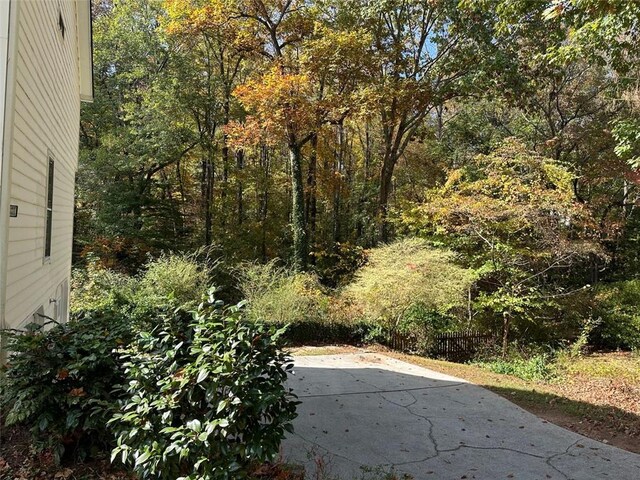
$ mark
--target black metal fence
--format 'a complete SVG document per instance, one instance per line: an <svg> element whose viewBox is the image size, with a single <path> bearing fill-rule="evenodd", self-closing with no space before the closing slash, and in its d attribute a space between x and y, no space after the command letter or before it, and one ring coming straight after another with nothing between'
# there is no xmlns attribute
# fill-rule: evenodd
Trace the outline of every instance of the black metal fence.
<svg viewBox="0 0 640 480"><path fill-rule="evenodd" d="M466 330L464 331L443 333L436 336L433 348L432 355L438 357L442 357L450 360L459 361L471 358L479 350L493 344L496 340L494 335L472 330Z"/></svg>
<svg viewBox="0 0 640 480"><path fill-rule="evenodd" d="M442 358L453 361L463 361L472 358L478 351L495 343L496 337L492 334L485 333L475 330L462 330L464 331L450 332L438 334L431 341L427 352L418 352L428 354L429 357ZM387 346L392 349L402 351L415 351L419 349L413 336L395 332L390 335L387 342Z"/></svg>

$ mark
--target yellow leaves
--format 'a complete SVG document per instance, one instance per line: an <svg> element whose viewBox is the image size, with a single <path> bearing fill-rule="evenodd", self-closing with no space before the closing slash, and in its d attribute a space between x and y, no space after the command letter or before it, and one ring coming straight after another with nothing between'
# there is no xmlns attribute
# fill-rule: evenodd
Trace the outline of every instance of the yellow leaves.
<svg viewBox="0 0 640 480"><path fill-rule="evenodd" d="M543 169L548 179L561 191L565 193L570 197L572 196L572 183L573 175L560 165L550 162L545 162L543 165Z"/></svg>
<svg viewBox="0 0 640 480"><path fill-rule="evenodd" d="M450 189L459 183L464 177L465 173L463 169L456 169L451 171L448 176L445 184L443 189Z"/></svg>
<svg viewBox="0 0 640 480"><path fill-rule="evenodd" d="M493 239L511 247L528 248L535 244L536 254L555 255L573 252L594 252L601 256L600 249L593 239L597 237L600 228L586 207L574 200L571 189L572 173L558 163L540 156L513 142L508 142L492 154L478 156L473 163L464 168L450 172L445 186L428 191L425 203L418 204L400 221L412 230L452 234L458 238L467 238L483 239L488 231Z"/></svg>
<svg viewBox="0 0 640 480"><path fill-rule="evenodd" d="M551 20L556 18L562 15L565 9L565 3L560 0L554 0L551 5L544 10L542 16L543 20Z"/></svg>
<svg viewBox="0 0 640 480"><path fill-rule="evenodd" d="M407 238L368 251L368 263L356 273L355 280L341 291L341 300L346 304L352 304L367 317L375 321L393 322L405 312L408 306L419 304L428 309L443 309L462 302L464 293L473 279L471 271L458 267L454 262L455 258L452 252L431 248L426 241L415 238Z"/></svg>
<svg viewBox="0 0 640 480"><path fill-rule="evenodd" d="M179 27L181 23L196 25L223 23L229 16L230 12L225 3L220 1L212 0L165 0L165 9L170 20L175 23L174 27Z"/></svg>
<svg viewBox="0 0 640 480"><path fill-rule="evenodd" d="M224 127L224 131L228 139L229 145L239 148L249 148L264 144L270 146L275 146L277 139L269 135L264 125L254 116L249 116L244 123L236 121L232 121Z"/></svg>
<svg viewBox="0 0 640 480"><path fill-rule="evenodd" d="M368 69L372 68L370 46L373 41L371 34L362 29L347 31L342 30L336 31L316 22L314 29L314 39L307 41L305 47L301 62L308 70L318 74L332 74L340 80L345 81L365 74Z"/></svg>
<svg viewBox="0 0 640 480"><path fill-rule="evenodd" d="M276 64L259 78L249 81L235 89L233 94L251 114L243 125L235 124L230 125L227 131L232 140L238 144L254 144L258 141L267 140L273 136L280 137L287 135L303 136L316 126L317 104L313 98L313 89L308 75L297 73L287 73L281 65Z"/></svg>
<svg viewBox="0 0 640 480"><path fill-rule="evenodd" d="M163 26L168 33L173 34L178 34L190 30L193 26L194 22L193 16L196 9L192 0L165 0L164 5L167 17L163 23Z"/></svg>
<svg viewBox="0 0 640 480"><path fill-rule="evenodd" d="M286 73L281 65L274 65L267 73L255 80L250 81L236 88L234 94L246 107L262 113L275 109L294 109L308 102L312 94L312 89L309 81L309 77L305 74Z"/></svg>
<svg viewBox="0 0 640 480"><path fill-rule="evenodd" d="M234 21L234 11L230 2L219 0L165 0L164 4L167 17L162 24L166 32L172 35L191 35L204 34L214 37L223 38L228 45L236 46L236 48L243 48L247 40L247 34L253 39L253 35L249 35L240 22Z"/></svg>

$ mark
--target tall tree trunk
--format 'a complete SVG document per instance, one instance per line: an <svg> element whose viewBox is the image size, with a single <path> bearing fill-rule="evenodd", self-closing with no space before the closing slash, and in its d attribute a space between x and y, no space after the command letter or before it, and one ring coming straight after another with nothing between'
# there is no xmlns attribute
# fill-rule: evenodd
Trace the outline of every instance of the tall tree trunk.
<svg viewBox="0 0 640 480"><path fill-rule="evenodd" d="M304 190L302 170L302 156L301 147L296 143L290 142L289 147L290 166L291 170L292 203L291 224L293 235L293 265L296 270L304 270L307 263L307 254L308 250L307 239L307 234L305 224Z"/></svg>
<svg viewBox="0 0 640 480"><path fill-rule="evenodd" d="M337 126L337 147L336 152L333 188L333 202L332 225L332 238L335 248L337 244L341 239L340 221L341 205L342 176L344 164L345 137L344 126L341 121Z"/></svg>
<svg viewBox="0 0 640 480"><path fill-rule="evenodd" d="M184 203L186 198L183 178L182 175L181 162L179 159L176 163L176 175L179 187L180 196L181 200L181 203Z"/></svg>
<svg viewBox="0 0 640 480"><path fill-rule="evenodd" d="M367 120L365 124L364 140L360 140L363 142L364 154L364 162L362 174L362 184L360 190L358 202L358 208L356 224L356 235L360 241L365 234L365 223L363 214L365 211L368 199L368 184L370 177L370 171L372 160L372 150L371 127L369 120Z"/></svg>
<svg viewBox="0 0 640 480"><path fill-rule="evenodd" d="M311 139L311 150L307 180L306 218L306 222L308 230L308 245L314 245L315 241L317 222L317 146L318 140L317 135L313 135ZM315 257L311 256L310 260L312 264L315 264Z"/></svg>
<svg viewBox="0 0 640 480"><path fill-rule="evenodd" d="M264 173L263 184L263 192L260 204L259 213L260 211L261 235L261 244L260 246L261 258L263 262L267 262L267 249L266 234L267 224L266 226L269 201L269 185L270 167L267 147L263 146L261 150L261 164Z"/></svg>
<svg viewBox="0 0 640 480"><path fill-rule="evenodd" d="M511 320L511 316L510 312L506 311L503 314L503 327L502 350L502 357L505 358L507 357L508 349L508 343L510 327Z"/></svg>
<svg viewBox="0 0 640 480"><path fill-rule="evenodd" d="M384 157L381 171L379 192L378 207L379 237L382 242L387 242L389 239L388 208L388 204L392 186L393 171L396 159L394 155L388 152L387 152Z"/></svg>
<svg viewBox="0 0 640 480"><path fill-rule="evenodd" d="M132 225L135 232L139 231L144 227L143 218L143 213L141 201L144 197L145 193L147 187L145 182L135 182L139 185L135 186L132 185L133 190L138 192L138 195L136 196L137 200L128 210L133 218ZM130 176L130 180L133 185L134 181Z"/></svg>
<svg viewBox="0 0 640 480"><path fill-rule="evenodd" d="M241 173L244 167L244 151L240 149L236 151L236 181L237 185L236 194L237 225L242 225L243 221L244 214L243 195L243 184L241 176Z"/></svg>
<svg viewBox="0 0 640 480"><path fill-rule="evenodd" d="M229 156L228 135L223 132L222 145L222 172L221 199L220 220L223 227L226 223L227 212L226 203L228 185L229 165ZM228 125L230 118L230 103L229 94L227 94L223 108L223 119L224 125Z"/></svg>
<svg viewBox="0 0 640 480"><path fill-rule="evenodd" d="M345 212L343 218L346 220L343 224L343 239L348 238L352 238L355 230L354 213L358 205L358 196L355 192L357 183L356 178L356 170L357 168L353 154L354 150L354 146L355 136L351 135L347 135L348 139L345 144L344 165L344 182L346 194L343 211Z"/></svg>
<svg viewBox="0 0 640 480"><path fill-rule="evenodd" d="M201 195L202 193L204 219L205 223L204 230L204 245L210 245L212 240L212 204L214 177L214 170L213 163L210 158L206 158L202 162Z"/></svg>
<svg viewBox="0 0 640 480"><path fill-rule="evenodd" d="M365 141L364 164L364 171L363 173L365 182L369 181L370 175L370 171L372 160L373 154L371 129L371 125L369 120L367 120L365 126Z"/></svg>
<svg viewBox="0 0 640 480"><path fill-rule="evenodd" d="M435 107L436 123L436 138L439 142L442 140L444 132L444 115L445 111L444 109L444 105L439 105Z"/></svg>

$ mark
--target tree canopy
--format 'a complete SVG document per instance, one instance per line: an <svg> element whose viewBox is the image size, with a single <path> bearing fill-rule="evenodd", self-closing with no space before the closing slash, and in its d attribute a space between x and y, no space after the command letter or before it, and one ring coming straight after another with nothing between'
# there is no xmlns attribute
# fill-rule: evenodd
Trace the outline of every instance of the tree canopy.
<svg viewBox="0 0 640 480"><path fill-rule="evenodd" d="M640 8L635 2L556 0L541 2L494 0L311 0L120 0L94 3L95 71L96 102L83 109L76 217L76 260L92 256L123 270L136 271L148 254L206 246L231 262L283 259L296 269L316 272L328 286L342 283L330 273L361 264L358 252L405 235L422 236L431 246L456 251L455 261L478 271L471 297L480 310L532 319L541 308L559 308L562 299L600 282L640 275L638 197L640 152L638 27Z"/></svg>

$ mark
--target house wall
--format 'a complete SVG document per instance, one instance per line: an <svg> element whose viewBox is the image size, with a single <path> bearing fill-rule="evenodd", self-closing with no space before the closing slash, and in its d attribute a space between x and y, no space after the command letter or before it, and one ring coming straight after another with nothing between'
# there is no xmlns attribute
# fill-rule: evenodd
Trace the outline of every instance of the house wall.
<svg viewBox="0 0 640 480"><path fill-rule="evenodd" d="M11 127L10 148L11 176L9 197L10 203L18 206L18 217L9 219L6 265L5 326L12 328L19 328L34 320L33 314L37 312L66 322L72 245L75 171L77 167L79 115L80 111L77 19L76 4L73 0L55 1L19 1L14 86L14 115ZM48 159L54 158L52 251L49 259L44 258ZM60 14L64 23L65 31L64 38L58 23Z"/></svg>
<svg viewBox="0 0 640 480"><path fill-rule="evenodd" d="M6 88L6 77L8 38L9 30L9 1L0 1L0 173L2 170L2 152L1 148L2 144L2 138L4 130L4 115L5 97L4 93ZM0 189L1 187L1 176L0 178Z"/></svg>

